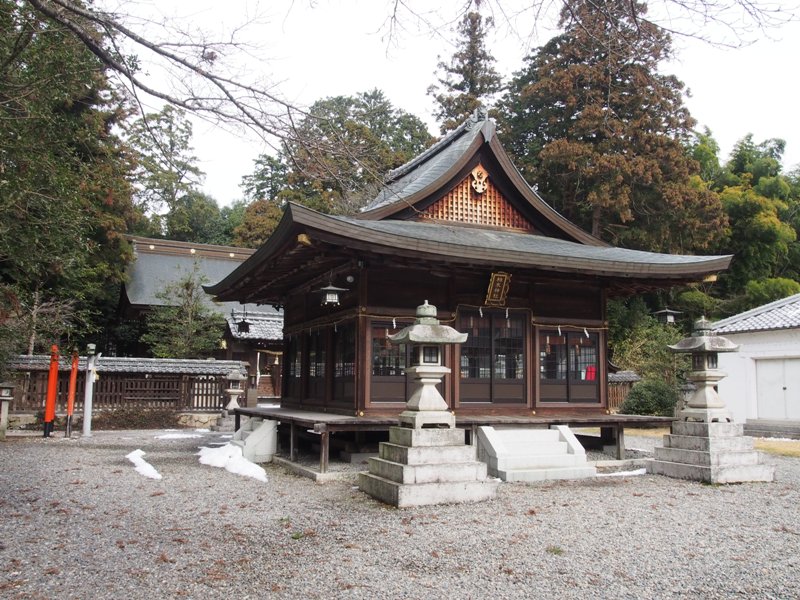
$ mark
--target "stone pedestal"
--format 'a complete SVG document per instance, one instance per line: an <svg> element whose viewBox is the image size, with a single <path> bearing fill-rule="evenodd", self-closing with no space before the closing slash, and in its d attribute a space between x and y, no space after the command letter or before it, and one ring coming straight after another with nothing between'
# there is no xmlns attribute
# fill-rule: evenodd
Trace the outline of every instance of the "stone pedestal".
<svg viewBox="0 0 800 600"><path fill-rule="evenodd" d="M743 436L743 425L727 422L707 422L675 421L672 426L672 433L664 436L664 447L656 447L654 459L648 466L648 472L678 478L714 483L769 482L774 481L774 467L762 464L760 454L753 449L753 438Z"/></svg>
<svg viewBox="0 0 800 600"><path fill-rule="evenodd" d="M451 503L479 502L495 497L499 480L487 478L487 465L476 460L474 447L465 444L465 431L455 428L415 428L396 426L391 428L389 442L382 442L379 447L379 457L369 458L369 472L359 473L359 486L361 490L379 500L397 507L404 507Z"/></svg>

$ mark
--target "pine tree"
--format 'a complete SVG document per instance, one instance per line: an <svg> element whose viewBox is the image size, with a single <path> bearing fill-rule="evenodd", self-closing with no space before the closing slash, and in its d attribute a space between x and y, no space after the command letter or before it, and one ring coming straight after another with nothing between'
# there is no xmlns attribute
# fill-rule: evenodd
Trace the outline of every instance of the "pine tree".
<svg viewBox="0 0 800 600"><path fill-rule="evenodd" d="M502 91L502 79L494 67L495 58L486 50L485 43L486 33L493 24L492 18L483 19L478 12L470 12L465 15L458 28L459 40L456 51L448 64L441 60L438 64L438 69L444 73L437 77L438 85L429 86L428 92L435 100L437 107L434 114L439 122L442 134L455 129L479 107L490 108L494 95Z"/></svg>
<svg viewBox="0 0 800 600"><path fill-rule="evenodd" d="M683 103L683 85L676 77L659 73L658 66L671 55L671 37L645 19L646 5L635 3L636 19L630 14L631 3L614 0L578 0L562 11L561 24L565 31L529 56L523 70L516 74L501 105L501 136L520 168L547 201L568 218L606 240L631 247L650 250L685 252L708 248L723 230L724 218L719 199L699 178L699 166L687 150L694 121Z"/></svg>

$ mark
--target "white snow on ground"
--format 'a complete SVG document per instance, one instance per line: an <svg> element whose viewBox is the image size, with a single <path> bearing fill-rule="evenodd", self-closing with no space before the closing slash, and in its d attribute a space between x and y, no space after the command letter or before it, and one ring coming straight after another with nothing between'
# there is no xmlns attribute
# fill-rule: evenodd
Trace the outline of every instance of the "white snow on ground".
<svg viewBox="0 0 800 600"><path fill-rule="evenodd" d="M162 476L155 468L142 458L146 454L142 449L137 449L126 455L126 458L133 463L137 472L146 477L158 480L162 479Z"/></svg>
<svg viewBox="0 0 800 600"><path fill-rule="evenodd" d="M202 438L203 436L199 434L189 433L166 433L168 434L159 435L155 436L155 439L163 439L167 440L174 439L183 439Z"/></svg>
<svg viewBox="0 0 800 600"><path fill-rule="evenodd" d="M628 471L623 471L607 473L599 473L595 476L600 477L618 477L631 476L646 475L646 468L639 469Z"/></svg>
<svg viewBox="0 0 800 600"><path fill-rule="evenodd" d="M200 447L198 452L200 464L223 468L232 473L254 478L267 483L267 478L265 470L261 467L243 457L241 448L229 443L223 446L214 448L206 447Z"/></svg>
<svg viewBox="0 0 800 600"><path fill-rule="evenodd" d="M194 430L199 433L209 433L210 431L210 429L206 428L198 428Z"/></svg>

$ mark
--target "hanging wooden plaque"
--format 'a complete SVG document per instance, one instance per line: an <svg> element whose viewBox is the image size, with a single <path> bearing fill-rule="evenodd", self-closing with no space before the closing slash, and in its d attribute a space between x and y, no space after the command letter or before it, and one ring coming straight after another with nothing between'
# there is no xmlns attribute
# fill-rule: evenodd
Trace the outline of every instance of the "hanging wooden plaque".
<svg viewBox="0 0 800 600"><path fill-rule="evenodd" d="M489 306L505 306L508 293L510 286L511 274L504 272L493 272L491 276L485 301L485 304Z"/></svg>

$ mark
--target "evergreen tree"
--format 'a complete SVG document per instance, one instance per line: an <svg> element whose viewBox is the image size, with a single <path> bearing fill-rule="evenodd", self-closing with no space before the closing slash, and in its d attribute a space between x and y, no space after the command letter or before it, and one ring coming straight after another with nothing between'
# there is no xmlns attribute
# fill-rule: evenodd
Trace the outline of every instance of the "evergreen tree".
<svg viewBox="0 0 800 600"><path fill-rule="evenodd" d="M444 134L456 128L463 122L479 107L490 108L497 93L502 90L502 79L494 67L495 58L485 48L486 33L493 25L492 18L483 19L479 12L467 12L458 27L459 39L456 50L449 63L440 60L437 67L443 74L437 76L438 85L434 84L428 88L428 94L434 98L436 105L434 115L440 123L441 133Z"/></svg>
<svg viewBox="0 0 800 600"><path fill-rule="evenodd" d="M146 319L146 331L141 337L141 341L148 346L153 356L159 358L207 358L219 347L225 325L225 319L206 305L207 296L202 286L207 280L196 265L187 275L166 288L156 296L163 301L165 305L153 307Z"/></svg>
<svg viewBox="0 0 800 600"><path fill-rule="evenodd" d="M191 143L192 135L192 126L184 111L168 105L157 113L148 114L132 123L128 130L128 141L133 150L136 163L134 178L135 196L139 209L153 221L154 225L150 230L139 232L145 234L164 233L164 216L177 208L179 201L188 194L196 192L204 174L196 165L197 159L194 155Z"/></svg>
<svg viewBox="0 0 800 600"><path fill-rule="evenodd" d="M352 214L362 207L376 192L386 172L399 166L425 149L433 141L423 122L415 116L394 107L380 90L374 90L352 97L341 96L322 99L312 105L307 116L297 125L295 141L285 144L281 159L287 163L286 186L279 194L280 205L286 201L298 202L325 213L340 214Z"/></svg>
<svg viewBox="0 0 800 600"><path fill-rule="evenodd" d="M649 250L684 252L707 249L723 230L724 218L718 197L698 178L699 166L685 151L694 123L682 101L683 84L674 77L659 73L658 66L671 55L670 37L644 18L646 6L635 2L636 15L630 15L631 3L614 0L577 0L561 13L563 32L528 57L524 69L515 75L501 104L501 134L516 163L544 198L565 216L600 237L620 245Z"/></svg>
<svg viewBox="0 0 800 600"><path fill-rule="evenodd" d="M0 332L2 351L40 351L57 342L79 343L105 325L115 308L126 262L131 256L124 234L135 217L130 198L129 167L124 146L112 131L129 112L110 84L103 65L64 26L42 20L23 2L0 0L0 228ZM87 21L80 24L91 30L92 24Z"/></svg>

